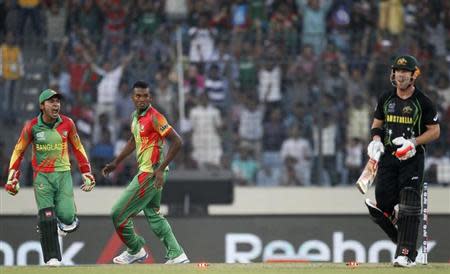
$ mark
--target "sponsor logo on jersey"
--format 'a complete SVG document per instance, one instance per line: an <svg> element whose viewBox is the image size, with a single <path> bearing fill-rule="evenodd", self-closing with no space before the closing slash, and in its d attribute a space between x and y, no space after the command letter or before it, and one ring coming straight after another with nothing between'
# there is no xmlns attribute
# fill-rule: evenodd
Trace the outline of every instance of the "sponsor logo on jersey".
<svg viewBox="0 0 450 274"><path fill-rule="evenodd" d="M45 139L45 132L38 132L37 134L36 132L36 137L37 141L44 141Z"/></svg>

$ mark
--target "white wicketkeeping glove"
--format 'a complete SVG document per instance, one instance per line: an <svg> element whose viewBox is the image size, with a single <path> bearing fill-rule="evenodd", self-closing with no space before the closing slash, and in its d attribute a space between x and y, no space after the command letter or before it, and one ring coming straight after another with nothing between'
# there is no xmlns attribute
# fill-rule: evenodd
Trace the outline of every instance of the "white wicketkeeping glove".
<svg viewBox="0 0 450 274"><path fill-rule="evenodd" d="M403 137L397 137L392 141L394 145L401 146L401 147L396 150L394 154L399 160L406 160L412 157L416 154L415 143L416 142L410 139L406 139Z"/></svg>
<svg viewBox="0 0 450 274"><path fill-rule="evenodd" d="M374 140L370 142L368 146L367 151L368 156L372 159L375 159L380 156L379 155L384 153L384 146L382 142L378 140Z"/></svg>
<svg viewBox="0 0 450 274"><path fill-rule="evenodd" d="M95 186L95 180L94 176L90 173L84 173L82 174L83 184L81 185L81 189L86 192L88 192L92 190Z"/></svg>

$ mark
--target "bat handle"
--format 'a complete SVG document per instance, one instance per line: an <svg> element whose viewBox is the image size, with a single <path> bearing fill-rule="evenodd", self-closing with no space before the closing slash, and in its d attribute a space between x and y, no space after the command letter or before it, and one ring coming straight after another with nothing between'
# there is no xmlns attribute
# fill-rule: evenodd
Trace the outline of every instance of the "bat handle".
<svg viewBox="0 0 450 274"><path fill-rule="evenodd" d="M377 152L376 152L373 158L373 160L375 160L377 162L380 160L382 153L383 152L379 151Z"/></svg>

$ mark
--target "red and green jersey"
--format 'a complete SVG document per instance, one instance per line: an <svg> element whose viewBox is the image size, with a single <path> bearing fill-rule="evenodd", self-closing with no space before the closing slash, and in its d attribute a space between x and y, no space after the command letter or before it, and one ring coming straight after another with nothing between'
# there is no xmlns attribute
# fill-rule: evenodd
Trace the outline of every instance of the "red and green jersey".
<svg viewBox="0 0 450 274"><path fill-rule="evenodd" d="M65 171L70 170L70 163L68 151L68 143L71 144L73 152L78 163L79 168L82 173L91 172L91 168L86 153L78 135L73 120L63 115L59 116L55 124L51 127L44 123L40 114L39 116L27 122L22 130L21 134L13 152L10 163L9 170L13 169L18 170L28 145L32 142L32 165L35 172L41 172L48 173L56 171Z"/></svg>
<svg viewBox="0 0 450 274"><path fill-rule="evenodd" d="M132 116L131 130L136 144L136 156L140 171L149 172L153 172L153 167L163 162L164 158L163 148L164 144L164 137L170 132L172 128L168 123L165 117L150 105L143 113L139 114L135 111Z"/></svg>

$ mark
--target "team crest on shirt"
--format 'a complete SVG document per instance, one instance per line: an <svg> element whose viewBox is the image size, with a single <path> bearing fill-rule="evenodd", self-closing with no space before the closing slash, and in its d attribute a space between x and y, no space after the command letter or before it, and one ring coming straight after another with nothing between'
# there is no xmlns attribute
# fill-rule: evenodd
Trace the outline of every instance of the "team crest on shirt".
<svg viewBox="0 0 450 274"><path fill-rule="evenodd" d="M63 137L67 137L68 133L67 131L63 131L62 133Z"/></svg>
<svg viewBox="0 0 450 274"><path fill-rule="evenodd" d="M145 128L144 129L144 125L140 125L140 129L139 127L140 132L144 132Z"/></svg>
<svg viewBox="0 0 450 274"><path fill-rule="evenodd" d="M44 141L45 139L45 132L39 132L37 133L36 134L36 140L39 141Z"/></svg>
<svg viewBox="0 0 450 274"><path fill-rule="evenodd" d="M402 113L405 114L411 114L413 110L410 106L406 106L402 109Z"/></svg>
<svg viewBox="0 0 450 274"><path fill-rule="evenodd" d="M391 102L390 104L389 102L388 109L388 113L392 113L395 112L395 102Z"/></svg>

